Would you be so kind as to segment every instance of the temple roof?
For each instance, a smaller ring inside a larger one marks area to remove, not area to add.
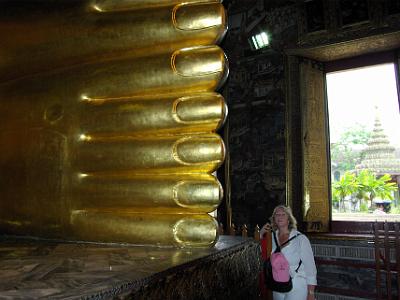
[[[373,132],[369,140],[365,153],[366,153],[365,157],[360,164],[356,166],[356,170],[360,171],[364,169],[367,169],[373,172],[377,175],[389,174],[392,175],[400,175],[400,160],[396,157],[395,152],[395,148],[391,144],[381,125],[381,122],[378,116],[375,119]]]

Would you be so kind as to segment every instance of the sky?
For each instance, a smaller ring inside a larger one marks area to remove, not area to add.
[[[327,88],[331,144],[337,141],[343,131],[357,123],[361,125],[365,125],[367,130],[373,130],[376,113],[378,113],[385,133],[393,146],[400,149],[400,118],[398,98],[395,77],[395,69],[394,64],[383,64],[379,65],[329,73],[327,75]]]

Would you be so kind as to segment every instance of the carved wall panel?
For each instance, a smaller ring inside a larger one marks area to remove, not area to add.
[[[318,65],[314,65],[309,61],[303,61],[300,66],[300,77],[302,78],[301,95],[302,135],[303,161],[303,220],[307,225],[307,231],[328,231],[329,227],[329,188],[328,171],[326,114],[324,88],[324,79],[323,72],[318,67]]]

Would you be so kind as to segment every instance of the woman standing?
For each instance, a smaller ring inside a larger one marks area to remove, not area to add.
[[[315,300],[314,290],[317,283],[316,276],[317,272],[310,242],[306,236],[297,231],[297,222],[292,213],[291,209],[283,205],[280,205],[275,208],[271,217],[272,230],[274,231],[279,245],[283,245],[281,251],[289,263],[293,286],[292,290],[286,293],[273,292],[273,300]],[[260,229],[260,237],[263,238],[267,230],[271,230],[271,226],[268,222]],[[272,253],[276,248],[276,243],[272,238]],[[295,237],[288,243],[284,245],[284,243],[292,237]]]

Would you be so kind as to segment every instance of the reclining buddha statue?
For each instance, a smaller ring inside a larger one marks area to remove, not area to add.
[[[227,59],[219,44],[227,29],[225,11],[219,0],[78,0],[7,1],[0,2],[0,33],[2,40],[0,51],[0,234],[66,240],[180,247],[212,247],[218,237],[216,220],[209,214],[217,208],[222,198],[223,190],[214,173],[224,160],[225,150],[222,138],[216,133],[226,119],[227,111],[224,99],[218,92],[228,73]]]

